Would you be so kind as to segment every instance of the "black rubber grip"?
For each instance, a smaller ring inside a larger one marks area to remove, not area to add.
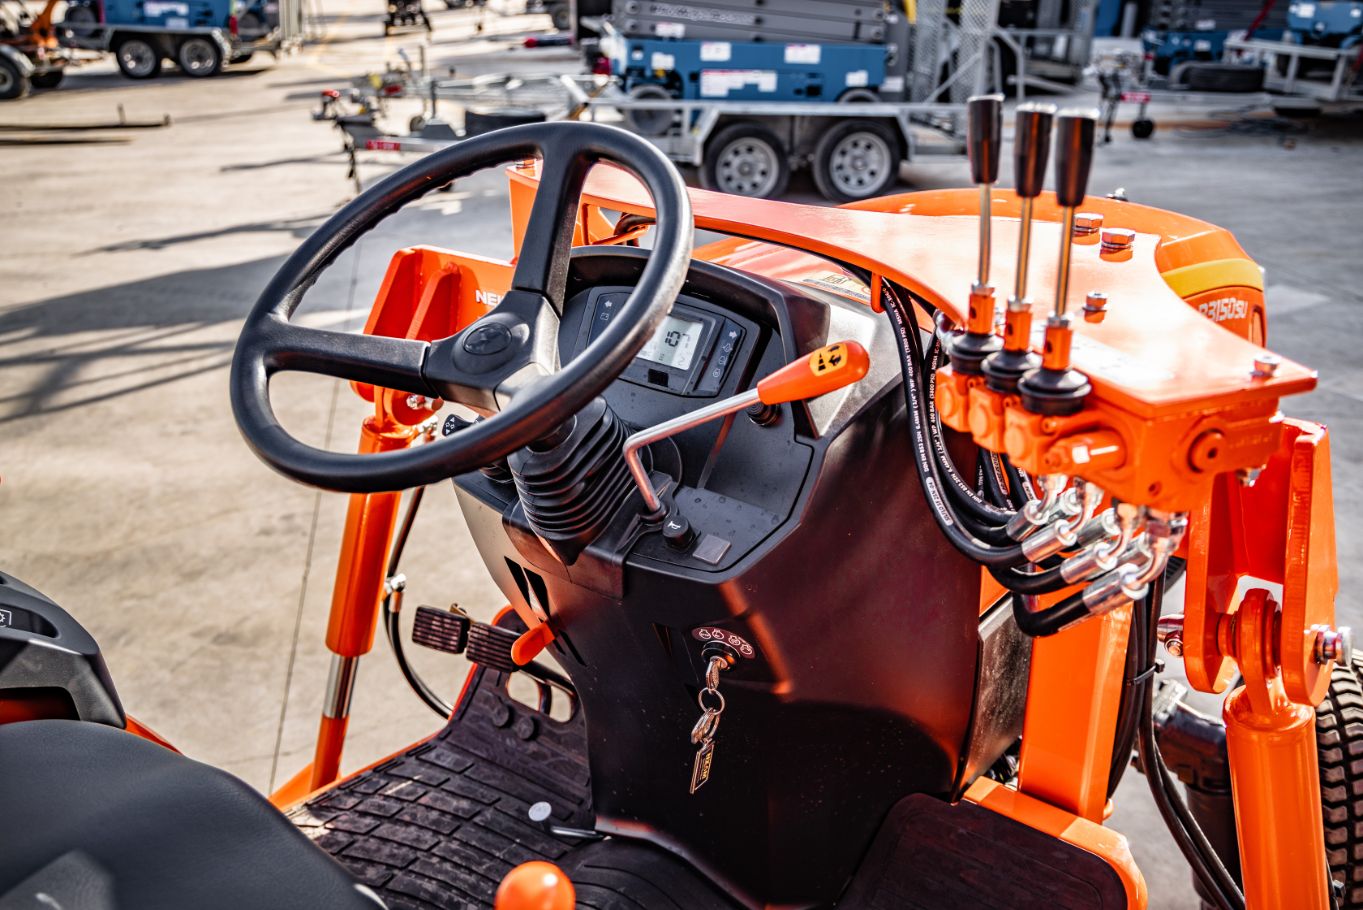
[[[1088,110],[1067,110],[1060,113],[1056,119],[1055,189],[1058,204],[1064,207],[1078,207],[1085,197],[1092,162],[1097,112]]]
[[[1056,108],[1051,104],[1027,103],[1019,106],[1016,112],[1014,147],[1014,175],[1016,191],[1020,197],[1033,198],[1041,194],[1044,185],[1052,122]]]
[[[1000,94],[971,96],[967,102],[967,147],[973,182],[977,184],[992,184],[997,182],[1002,141],[1002,108],[1004,96]]]

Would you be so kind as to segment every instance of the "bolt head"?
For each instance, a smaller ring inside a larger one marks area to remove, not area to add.
[[[1273,354],[1266,352],[1255,357],[1253,368],[1253,375],[1266,378],[1274,375],[1281,363],[1281,359]]]
[[[1102,231],[1101,237],[1102,245],[1112,250],[1122,250],[1130,248],[1134,242],[1135,232],[1129,229],[1113,228],[1107,228]]]
[[[1105,310],[1108,303],[1108,297],[1104,292],[1098,291],[1090,291],[1086,296],[1085,304],[1084,308],[1086,312],[1095,313]]]
[[[1080,212],[1074,215],[1074,235],[1091,235],[1099,232],[1103,223],[1103,217],[1102,213]]]
[[[1351,663],[1353,646],[1351,627],[1340,627],[1336,629],[1325,626],[1316,626],[1312,628],[1315,633],[1313,656],[1316,663],[1323,665],[1333,661],[1347,665]]]

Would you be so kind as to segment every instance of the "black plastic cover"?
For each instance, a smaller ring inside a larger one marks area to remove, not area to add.
[[[0,698],[7,689],[55,689],[65,691],[73,704],[78,719],[123,728],[126,724],[126,718],[98,644],[83,626],[50,599],[13,576],[0,571]]]
[[[1000,94],[972,96],[967,103],[967,145],[973,183],[980,184],[997,182],[1002,141],[1002,108],[1004,97]]]

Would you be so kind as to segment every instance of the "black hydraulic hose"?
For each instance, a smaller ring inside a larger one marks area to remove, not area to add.
[[[1027,562],[1019,544],[1002,547],[992,545],[977,539],[953,512],[942,492],[943,484],[930,451],[929,418],[918,371],[924,359],[918,325],[890,282],[883,285],[882,301],[896,334],[911,434],[911,447],[924,496],[941,531],[958,551],[972,560],[987,566],[1011,567]]]
[[[430,709],[445,720],[453,713],[453,706],[443,700],[429,684],[425,682],[411,665],[405,653],[401,635],[400,614],[392,609],[393,592],[386,589],[381,604],[385,632],[399,669],[409,686]],[[402,556],[426,488],[422,485],[413,491],[390,553],[387,568],[387,578],[394,578],[397,574]]]
[[[1088,618],[1092,615],[1083,600],[1082,591],[1077,591],[1050,607],[1034,611],[1030,607],[1031,595],[1015,594],[1013,598],[1013,615],[1019,630],[1029,637],[1045,637],[1053,635],[1078,622]]]
[[[1159,752],[1153,715],[1154,681],[1147,678],[1142,683],[1142,690],[1139,694],[1138,752],[1142,768],[1155,803],[1173,838],[1207,893],[1212,896],[1218,910],[1244,910],[1243,894],[1192,816]],[[1142,654],[1153,654],[1154,646],[1153,628],[1158,619],[1163,598],[1164,580],[1162,576],[1152,580],[1150,594],[1142,603],[1143,621],[1132,624],[1133,632],[1141,636]]]
[[[926,405],[929,413],[928,428],[931,434],[932,453],[946,482],[945,489],[957,504],[968,513],[967,518],[973,519],[984,527],[996,526],[1000,527],[1013,517],[1013,511],[1000,508],[985,501],[961,476],[946,447],[944,435],[936,407],[935,394],[937,372],[940,361],[941,342],[935,334],[927,356],[923,358],[926,388]],[[1006,539],[992,542],[1005,543]]]
[[[1059,564],[1051,568],[1036,572],[1027,573],[1016,568],[1006,569],[991,567],[990,571],[996,581],[1015,593],[1034,595],[1053,593],[1068,587],[1071,583],[1062,578]]]
[[[1029,499],[1034,498],[1034,490],[1031,484],[1011,462],[1007,457],[1003,455],[1001,459],[1009,487],[1009,496],[1015,508],[1022,508]]]
[[[991,503],[997,508],[1015,510],[1008,498],[1001,462],[997,454],[992,452],[982,452],[983,474],[986,492]]]

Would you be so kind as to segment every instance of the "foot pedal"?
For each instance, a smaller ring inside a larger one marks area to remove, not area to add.
[[[415,612],[412,640],[419,645],[450,654],[464,654],[469,660],[493,670],[506,673],[512,673],[522,668],[512,659],[512,649],[519,636],[511,630],[472,621],[463,611],[443,610],[421,605]]]
[[[464,612],[453,610],[441,610],[427,606],[419,606],[416,611],[412,633],[412,641],[419,645],[449,654],[463,654],[468,644],[469,631],[472,621]]]
[[[506,673],[512,673],[522,668],[512,659],[512,649],[519,636],[515,633],[508,630],[475,622],[469,629],[466,653],[468,659],[491,669]]]

